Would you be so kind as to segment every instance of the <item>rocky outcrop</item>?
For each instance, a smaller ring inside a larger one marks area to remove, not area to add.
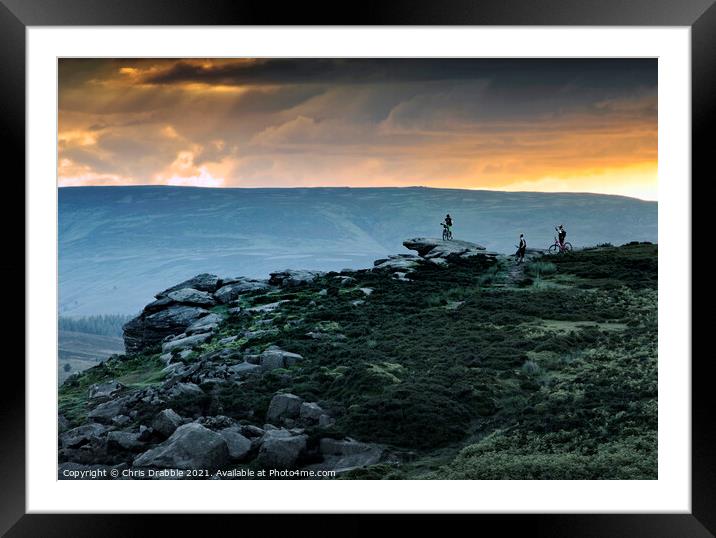
[[[414,238],[403,241],[403,245],[408,249],[417,251],[420,257],[428,259],[437,258],[449,259],[452,258],[466,258],[476,256],[496,257],[497,253],[486,251],[484,246],[471,242],[456,240],[451,240],[447,241],[435,238]]]
[[[296,270],[286,269],[288,270],[271,273],[270,274],[269,284],[282,287],[294,287],[313,282],[317,278],[325,274],[323,271]]]
[[[221,281],[219,277],[213,274],[203,273],[169,288],[155,295],[158,300],[168,296],[172,292],[187,288],[209,293],[214,293],[218,288]]]
[[[166,337],[181,334],[190,326],[211,313],[202,307],[171,304],[166,308],[158,311],[146,311],[123,326],[125,347],[128,353],[139,352],[147,348],[161,343]]]
[[[220,435],[197,423],[190,423],[180,427],[164,442],[137,457],[132,464],[136,467],[146,467],[184,469],[207,469],[214,470],[229,462],[229,452],[224,438]]]
[[[206,292],[190,288],[184,288],[167,293],[168,298],[177,303],[183,304],[205,306],[212,306],[216,304],[216,301],[212,295]]]
[[[243,294],[248,292],[266,290],[271,287],[267,280],[262,280],[243,278],[239,278],[222,281],[222,286],[214,293],[215,300],[223,304],[231,303],[236,300]]]
[[[379,269],[377,270],[386,269],[396,271],[408,272],[413,270],[417,267],[420,260],[418,256],[410,254],[402,254],[398,255],[392,255],[387,258],[378,259],[374,261],[374,269]]]

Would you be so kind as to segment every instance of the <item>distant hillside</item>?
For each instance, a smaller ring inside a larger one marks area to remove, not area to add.
[[[657,204],[624,197],[586,194],[517,193],[417,188],[209,189],[158,187],[88,187],[59,189],[59,255],[60,313],[65,315],[136,314],[156,291],[201,272],[265,278],[269,272],[286,268],[330,270],[369,267],[374,259],[402,250],[401,241],[406,237],[438,235],[440,221],[448,211],[455,220],[455,238],[475,241],[497,252],[512,252],[519,233],[525,233],[530,247],[545,247],[552,242],[554,224],[566,224],[569,239],[575,247],[605,243],[621,244],[631,240],[657,242]]]
[[[58,356],[59,382],[61,385],[66,378],[75,373],[79,372],[96,365],[111,355],[124,353],[124,344],[122,338],[117,336],[107,336],[59,329],[59,336]]]

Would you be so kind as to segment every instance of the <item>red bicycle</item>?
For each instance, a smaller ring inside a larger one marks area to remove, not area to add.
[[[568,242],[560,243],[557,237],[555,235],[554,240],[554,244],[550,246],[548,250],[550,254],[565,253],[573,251],[571,243]]]

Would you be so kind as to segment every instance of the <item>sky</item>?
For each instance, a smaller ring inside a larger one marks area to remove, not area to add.
[[[657,59],[263,59],[59,59],[58,180],[60,186],[109,185],[179,185],[213,187],[419,186],[513,191],[590,192],[622,195],[657,200]]]

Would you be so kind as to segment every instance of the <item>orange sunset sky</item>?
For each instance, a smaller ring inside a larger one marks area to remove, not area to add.
[[[136,59],[60,59],[59,68],[58,180],[60,186],[111,185],[185,185],[210,187],[421,186],[515,191],[588,192],[624,195],[657,200],[657,63],[655,59]]]

